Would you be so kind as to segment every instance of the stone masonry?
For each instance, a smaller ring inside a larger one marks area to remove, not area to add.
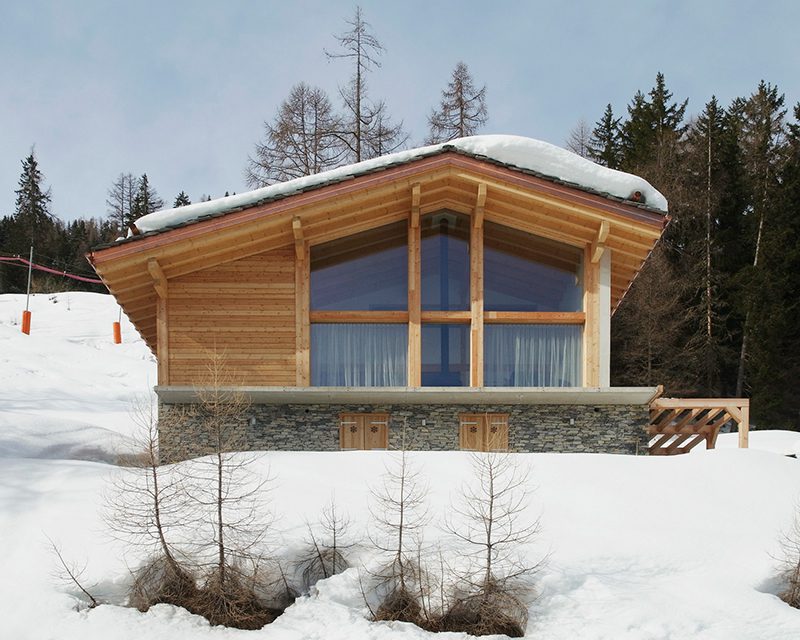
[[[287,404],[253,404],[245,409],[235,425],[235,448],[241,450],[276,450],[339,451],[339,415],[343,413],[386,413],[390,414],[389,449],[399,449],[403,425],[406,425],[406,446],[412,450],[454,450],[459,448],[459,413],[503,413],[509,416],[509,450],[521,452],[546,452],[647,454],[648,407],[639,405],[485,405],[467,404],[455,405]],[[162,462],[172,462],[209,453],[209,441],[198,412],[190,405],[161,403],[160,407],[159,440]]]

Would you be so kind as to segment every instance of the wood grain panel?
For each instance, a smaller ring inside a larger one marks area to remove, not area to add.
[[[295,384],[295,260],[293,247],[289,246],[222,264],[169,280],[169,368],[170,384],[177,385],[201,384],[205,376],[210,352],[224,356],[226,372],[233,384],[253,386],[290,386]]]

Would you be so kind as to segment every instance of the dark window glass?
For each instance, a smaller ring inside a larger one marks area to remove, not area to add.
[[[407,372],[408,328],[406,324],[360,324],[312,324],[311,329],[311,382],[313,386],[362,387],[406,386]]]
[[[484,233],[484,309],[494,311],[567,312],[582,310],[582,250],[577,248],[500,225],[486,222]]]
[[[422,362],[421,381],[423,386],[469,386],[470,360],[469,325],[463,324],[426,324],[421,327],[422,349]]]
[[[407,286],[408,278],[407,255],[407,222],[400,222],[311,247],[311,309],[316,310],[405,310],[407,306]]]
[[[582,325],[486,325],[484,336],[484,384],[488,387],[578,387],[581,383]]]
[[[423,310],[468,310],[470,302],[469,245],[469,220],[466,216],[446,211],[422,217],[421,224],[421,297]]]

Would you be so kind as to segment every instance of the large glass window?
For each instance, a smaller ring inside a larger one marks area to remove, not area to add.
[[[407,223],[403,221],[311,247],[311,310],[405,310],[407,306],[408,269],[407,264]]]
[[[421,329],[422,351],[422,365],[421,378],[422,386],[469,386],[470,368],[469,325],[465,324],[424,324]]]
[[[582,250],[504,226],[486,222],[484,233],[484,308],[489,311],[572,312],[582,310]]]
[[[407,376],[408,327],[404,324],[311,324],[311,383],[315,386],[353,386],[362,387],[407,386]]]
[[[486,325],[484,332],[484,384],[488,386],[519,387],[575,387],[581,385],[582,325],[504,325]]]
[[[469,241],[470,226],[468,217],[460,214],[445,211],[423,217],[421,223],[421,297],[423,310],[432,311],[467,310],[470,304]]]

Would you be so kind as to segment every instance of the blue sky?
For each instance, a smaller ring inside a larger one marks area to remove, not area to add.
[[[182,188],[194,202],[202,195],[246,190],[242,171],[266,120],[270,120],[293,84],[302,80],[325,88],[336,102],[338,84],[346,82],[350,71],[344,61],[327,62],[322,49],[335,49],[333,34],[342,31],[356,4],[347,2],[192,1],[130,2],[99,0],[0,2],[0,215],[12,213],[21,160],[34,145],[53,197],[53,212],[66,220],[81,216],[105,216],[106,191],[119,172],[147,173],[161,196],[170,203]],[[762,77],[784,91],[789,109],[800,99],[799,1],[750,1],[528,2],[440,2],[408,0],[401,2],[362,1],[363,14],[386,49],[382,66],[369,77],[371,97],[385,99],[394,118],[404,120],[414,147],[426,136],[426,118],[457,60],[465,60],[478,83],[486,83],[490,119],[483,132],[526,135],[561,145],[580,118],[594,124],[609,101],[620,116],[636,90],[649,91],[659,69],[677,98],[689,98],[689,114],[698,112],[713,93],[726,105],[733,97],[750,95]]]

